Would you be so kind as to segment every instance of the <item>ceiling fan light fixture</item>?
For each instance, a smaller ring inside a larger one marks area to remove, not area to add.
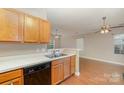
[[[105,34],[109,32],[110,30],[109,31],[110,27],[110,26],[106,24],[106,17],[103,17],[103,27],[102,25],[101,29],[100,33],[102,34]]]
[[[94,32],[97,33],[98,32],[102,34],[106,34],[112,31],[112,29],[116,28],[120,28],[124,27],[124,25],[122,24],[118,24],[120,25],[114,26],[108,25],[106,21],[106,17],[101,18],[103,19],[103,24],[99,30],[100,31]]]
[[[103,34],[106,32],[103,30],[102,29],[100,33]]]
[[[110,31],[107,29],[103,32],[108,33]]]

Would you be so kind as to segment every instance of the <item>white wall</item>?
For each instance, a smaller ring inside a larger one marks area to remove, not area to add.
[[[110,34],[103,34],[105,35],[99,34],[90,34],[85,36],[84,39],[84,50],[81,56],[85,56],[91,58],[103,60],[105,60],[109,62],[112,61],[110,62],[120,63],[124,64],[124,55],[116,54],[114,54],[114,46],[113,35],[109,33]],[[120,31],[123,32],[123,31],[124,30]]]
[[[85,57],[99,60],[107,62],[113,62],[119,64],[124,64],[124,55],[122,54],[123,55],[119,54],[114,54],[114,45],[113,34],[115,34],[124,33],[124,28],[120,29],[116,29],[112,31],[114,32],[111,33],[105,34],[104,35],[99,33],[97,34],[93,34],[95,33],[90,34],[83,36],[85,35],[71,36],[65,36],[64,38],[64,35],[61,39],[61,47],[64,48],[76,48],[76,39],[79,38],[83,38],[84,40],[84,50],[82,51],[80,51],[80,57]]]
[[[84,48],[84,41],[83,37],[81,38],[76,39],[76,48],[82,50],[83,52]]]
[[[46,45],[44,44],[27,44],[13,43],[12,42],[8,43],[4,43],[0,42],[0,56],[9,56],[18,55],[30,53],[35,53],[39,51],[39,53],[42,49],[46,49]],[[26,13],[28,13],[32,15],[40,17],[44,19],[48,19],[47,18],[46,10],[44,9],[38,8],[40,9],[36,8],[19,8],[16,10],[22,11]]]
[[[76,48],[76,39],[74,37],[70,36],[62,36],[61,39],[61,48]]]

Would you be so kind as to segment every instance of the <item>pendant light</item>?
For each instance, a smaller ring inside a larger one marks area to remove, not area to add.
[[[59,38],[58,31],[58,29],[56,29],[55,37],[56,39]]]

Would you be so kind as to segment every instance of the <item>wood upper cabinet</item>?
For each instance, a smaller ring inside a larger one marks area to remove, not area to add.
[[[49,43],[50,41],[50,37],[51,33],[50,28],[51,30],[50,25],[50,23],[48,21],[44,20],[40,20],[40,42],[43,43]]]
[[[28,42],[31,43],[49,43],[50,41],[51,32],[50,29],[50,23],[48,21],[40,19],[41,18],[36,17],[26,14],[25,14],[21,12],[19,12],[13,9],[2,9],[1,7],[0,12],[0,41],[20,41],[28,43]]]
[[[68,58],[64,58],[63,62],[64,60],[64,79],[65,79],[70,76],[70,57],[66,57]]]
[[[76,60],[76,56],[71,56],[70,59],[71,59],[70,62],[70,67],[71,65],[70,69],[70,73],[73,74],[75,73],[75,66]]]
[[[29,15],[25,15],[24,24],[24,42],[39,42],[39,38],[40,26],[40,19]]]
[[[0,9],[0,41],[21,41],[22,37],[20,36],[22,36],[23,24],[22,25],[23,21],[23,14],[20,13],[12,10],[6,9]]]

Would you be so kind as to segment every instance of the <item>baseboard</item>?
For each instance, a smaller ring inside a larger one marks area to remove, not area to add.
[[[75,75],[78,76],[80,75],[80,72],[75,72]]]
[[[80,58],[84,58],[94,60],[102,62],[114,64],[119,65],[123,65],[124,67],[124,63],[116,62],[113,61],[100,59],[91,57],[84,56],[80,56]]]

